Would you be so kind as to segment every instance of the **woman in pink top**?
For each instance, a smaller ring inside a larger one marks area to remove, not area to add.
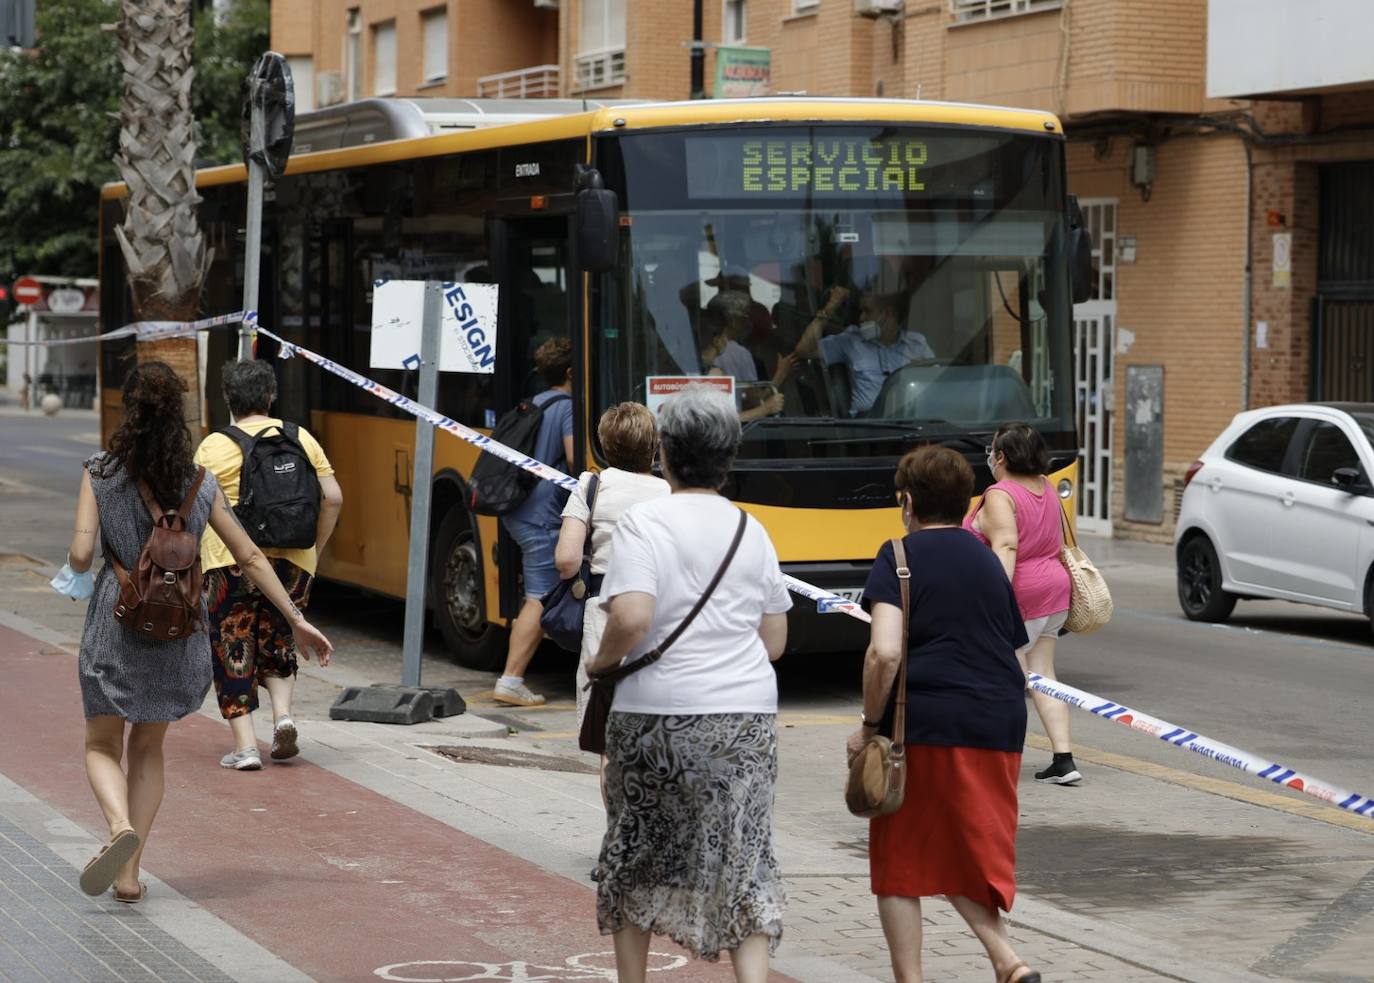
[[[1044,472],[1049,468],[1049,452],[1039,432],[1023,423],[1010,423],[999,428],[988,448],[988,464],[996,483],[988,488],[980,506],[964,523],[993,549],[1011,580],[1030,643],[1016,653],[1023,667],[1053,680],[1056,639],[1066,620],[1070,598],[1070,580],[1060,558],[1063,539],[1061,504]],[[1071,752],[1069,707],[1039,692],[1033,692],[1033,701],[1052,746],[1053,760],[1049,767],[1035,774],[1036,781],[1067,785],[1082,781]]]

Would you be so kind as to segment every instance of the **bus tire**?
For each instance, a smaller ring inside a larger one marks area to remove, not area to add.
[[[485,584],[479,548],[470,519],[463,508],[451,508],[445,515],[435,539],[430,568],[430,593],[435,619],[446,646],[459,664],[467,668],[488,671],[498,671],[503,667],[506,655],[507,630],[501,626],[488,622],[486,616]]]

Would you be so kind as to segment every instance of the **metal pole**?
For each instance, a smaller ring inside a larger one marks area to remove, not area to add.
[[[704,72],[705,50],[703,44],[703,0],[694,0],[693,11],[693,45],[691,51],[691,99],[705,99],[704,78]]]
[[[421,678],[430,518],[434,429],[431,423],[417,419],[413,473],[411,484],[411,508],[403,646],[402,686],[420,687]],[[425,284],[421,341],[418,400],[423,406],[434,406],[436,396],[440,345],[442,302],[442,283],[431,281]]]
[[[265,182],[264,165],[256,161],[251,152],[247,160],[248,190],[244,266],[244,286],[242,306],[243,311],[256,311],[258,303],[262,234],[262,214]],[[264,110],[255,97],[252,103],[250,126],[250,147],[254,154],[261,152],[265,142]],[[244,324],[239,331],[239,360],[249,360],[252,356],[252,338],[250,329]]]

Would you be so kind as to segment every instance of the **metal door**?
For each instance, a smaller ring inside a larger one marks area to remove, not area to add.
[[[1074,307],[1075,396],[1080,447],[1080,471],[1077,504],[1078,528],[1085,532],[1110,535],[1112,530],[1112,475],[1113,387],[1116,313],[1115,250],[1117,199],[1080,199],[1086,227],[1091,231],[1095,280],[1091,299]]]

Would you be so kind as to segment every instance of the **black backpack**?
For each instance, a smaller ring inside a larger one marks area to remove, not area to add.
[[[233,510],[255,544],[260,547],[306,549],[315,545],[320,506],[321,490],[315,468],[299,439],[299,427],[288,421],[280,426],[272,424],[253,436],[233,425],[217,431],[235,441],[243,455],[238,501]]]
[[[484,450],[474,467],[469,481],[471,490],[470,505],[477,514],[493,516],[506,515],[523,503],[539,480],[537,476]],[[499,419],[491,435],[492,439],[532,458],[546,409],[559,401],[572,399],[569,395],[560,392],[539,406],[530,399],[523,400]]]

